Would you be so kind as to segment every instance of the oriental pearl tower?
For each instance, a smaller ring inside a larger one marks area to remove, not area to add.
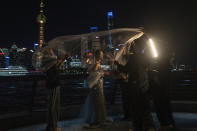
[[[44,14],[44,6],[45,6],[43,1],[45,0],[41,0],[40,5],[40,12],[38,16],[37,17],[37,21],[39,24],[39,38],[38,45],[39,43],[39,48],[41,48],[44,43],[44,25],[46,22],[46,16]]]
[[[37,48],[35,53],[34,53],[32,58],[32,62],[33,68],[34,66],[36,70],[40,70],[42,63],[42,56],[41,51],[40,53],[42,47],[44,43],[44,25],[46,22],[46,16],[44,14],[44,4],[43,0],[41,0],[40,5],[40,12],[37,17],[37,19],[36,19],[39,24],[39,33],[38,44],[38,48]]]

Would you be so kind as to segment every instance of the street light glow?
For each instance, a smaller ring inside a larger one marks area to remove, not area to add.
[[[150,47],[151,45],[153,55],[154,57],[158,57],[158,55],[153,41],[151,40],[153,39],[149,39]]]

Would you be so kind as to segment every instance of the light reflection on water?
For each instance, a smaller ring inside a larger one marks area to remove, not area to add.
[[[183,80],[186,82],[191,82],[193,80]]]

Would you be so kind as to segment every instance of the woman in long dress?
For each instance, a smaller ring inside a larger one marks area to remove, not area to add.
[[[101,68],[100,64],[102,59],[103,59],[103,52],[99,50],[98,49],[95,53],[95,58],[96,62],[88,68],[89,75],[87,79],[88,86],[89,90],[89,94],[86,100],[85,105],[85,120],[88,125],[84,127],[89,128],[96,128],[101,126],[102,124],[106,119],[106,113],[104,96],[103,87],[103,82],[104,72]]]

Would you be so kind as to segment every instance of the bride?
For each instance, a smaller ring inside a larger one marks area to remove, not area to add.
[[[100,64],[102,59],[103,59],[103,52],[99,50],[96,50],[95,54],[95,58],[96,62],[88,68],[89,75],[87,79],[88,86],[89,90],[89,93],[85,103],[85,112],[84,110],[85,121],[87,124],[87,125],[83,127],[87,128],[97,128],[101,126],[103,124],[106,119],[106,113],[104,96],[103,87],[103,82],[104,72],[101,68]]]

